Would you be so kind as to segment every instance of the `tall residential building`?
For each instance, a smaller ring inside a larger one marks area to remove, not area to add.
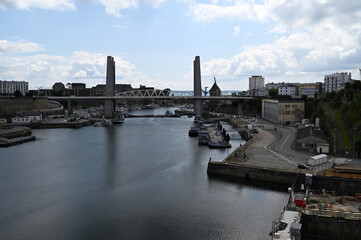
[[[260,75],[255,75],[249,78],[249,86],[248,95],[251,96],[266,96],[268,95],[268,91],[269,90],[265,89],[265,83],[264,85],[265,79],[265,78]]]
[[[300,86],[300,96],[305,95],[310,98],[314,98],[316,93],[318,93],[316,94],[322,93],[322,83],[320,82],[316,82],[318,83],[301,83]]]
[[[353,81],[351,78],[351,73],[343,73],[345,72],[337,73],[337,72],[330,75],[325,75],[324,82],[324,89],[326,93],[329,92],[335,92],[339,91],[345,87],[346,83],[352,83]]]
[[[28,82],[22,81],[4,81],[0,80],[0,94],[3,95],[7,95],[14,94],[17,90],[21,92],[24,96],[28,91]]]
[[[265,87],[264,82],[265,82],[265,78],[260,75],[261,76],[255,75],[249,78],[249,90],[258,89],[264,88]]]

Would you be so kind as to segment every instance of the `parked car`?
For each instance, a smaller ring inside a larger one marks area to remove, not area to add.
[[[309,169],[309,167],[307,165],[303,164],[298,164],[297,168],[298,167],[300,169]]]

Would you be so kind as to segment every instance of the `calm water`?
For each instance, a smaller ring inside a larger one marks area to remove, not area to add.
[[[221,160],[234,149],[220,150],[211,150],[206,147],[198,146],[196,138],[188,137],[187,132],[192,123],[192,119],[186,118],[169,119],[165,118],[127,118],[125,124],[108,128],[56,129],[34,130],[37,141],[0,150],[0,239],[267,239],[273,221],[277,218],[288,197],[287,193],[264,188],[262,184],[228,181],[208,177],[206,171],[208,159]],[[231,140],[233,146],[239,145],[241,140]],[[149,110],[146,115],[154,110]]]

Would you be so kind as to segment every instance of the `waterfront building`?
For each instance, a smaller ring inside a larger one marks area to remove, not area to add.
[[[279,100],[267,99],[263,99],[262,102],[262,118],[264,118],[271,121],[276,123],[295,122],[301,122],[301,121],[304,117],[304,101],[298,100]]]
[[[283,84],[279,86],[278,91],[278,95],[287,95],[292,97],[293,98],[300,97],[300,89],[299,84],[296,83],[292,84],[288,83],[283,83]]]
[[[318,151],[321,153],[328,153],[329,151],[329,145],[326,137],[324,133],[320,128],[312,126],[306,126],[308,127],[299,128],[298,131],[296,142],[296,147],[297,149]]]
[[[322,93],[322,83],[320,82],[316,82],[318,83],[301,83],[300,86],[300,96],[305,95],[310,98],[314,98],[316,93],[317,94]]]
[[[20,124],[26,123],[30,123],[36,121],[41,121],[42,119],[42,114],[38,111],[28,111],[18,116],[12,117],[12,123],[22,123]]]
[[[16,92],[14,91],[20,91],[24,96],[28,91],[28,82],[22,81],[6,81],[0,80],[0,95],[12,95]]]
[[[337,72],[330,75],[325,75],[324,80],[324,89],[325,93],[332,92],[337,92],[344,88],[347,82],[348,83],[352,83],[353,81],[351,78],[351,73],[342,72],[340,73]]]

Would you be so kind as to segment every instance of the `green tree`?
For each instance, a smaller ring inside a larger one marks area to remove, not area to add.
[[[272,97],[277,97],[278,95],[278,90],[274,88],[273,88],[269,90],[269,96]]]
[[[17,89],[14,93],[14,96],[17,97],[21,97],[24,95],[18,90]]]

